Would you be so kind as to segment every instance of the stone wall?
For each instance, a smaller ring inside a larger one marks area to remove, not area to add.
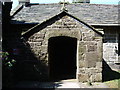
[[[107,27],[109,28],[104,28],[104,33],[105,33],[104,37],[103,50],[103,58],[108,64],[111,63],[119,63],[118,52],[118,47],[119,37],[120,31],[119,33],[118,28],[113,28]]]
[[[68,16],[64,16],[61,18],[58,19],[60,20],[55,20],[54,23],[49,25],[45,28],[41,30],[40,30],[36,33],[35,33],[30,37],[29,38],[27,42],[29,44],[32,51],[38,59],[39,60],[45,63],[48,68],[45,72],[46,72],[46,76],[48,75],[49,77],[49,64],[48,55],[49,57],[48,50],[48,42],[51,37],[64,36],[70,37],[77,38],[77,58],[76,63],[77,61],[77,70],[76,74],[77,78],[80,82],[87,82],[88,80],[93,82],[94,81],[102,81],[102,37],[95,32],[89,27],[78,21]]]
[[[101,38],[97,41],[80,41],[79,44],[79,64],[78,62],[79,66],[78,64],[79,68],[78,71],[78,76],[79,80],[83,82],[88,81],[92,81],[90,82],[97,81],[101,81],[102,79],[102,72],[101,74],[102,70],[102,59],[101,61],[102,57],[102,52],[101,54],[102,50],[102,46],[101,48],[102,43]]]

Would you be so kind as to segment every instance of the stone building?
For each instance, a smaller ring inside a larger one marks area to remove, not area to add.
[[[6,42],[6,46],[9,47],[8,50],[14,56],[18,63],[17,68],[17,72],[18,77],[25,77],[25,79],[35,78],[42,80],[51,80],[60,79],[58,80],[65,79],[76,78],[78,81],[83,82],[91,81],[93,82],[102,81],[102,73],[103,69],[102,66],[102,62],[104,61],[109,64],[110,63],[119,63],[120,47],[120,34],[118,22],[118,5],[113,5],[91,4],[86,3],[72,4],[67,4],[62,10],[62,4],[44,4],[30,3],[29,0],[23,0],[19,4],[10,14],[11,18],[10,25],[10,31],[5,38]],[[23,73],[20,75],[18,74]]]

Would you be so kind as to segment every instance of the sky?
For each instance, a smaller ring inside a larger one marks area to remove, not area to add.
[[[90,0],[90,3],[93,4],[116,4],[117,5],[120,0]],[[57,3],[61,1],[64,1],[62,0],[30,0],[31,3]],[[18,4],[18,0],[12,0],[13,2],[13,10]],[[65,0],[68,1],[71,3],[73,1],[71,0]]]

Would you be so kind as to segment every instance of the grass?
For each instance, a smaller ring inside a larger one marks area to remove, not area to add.
[[[108,86],[110,88],[118,88],[118,85],[120,87],[119,83],[120,85],[120,79],[115,79],[117,80],[113,80],[105,82]]]
[[[118,79],[112,80],[104,82],[104,83],[108,85],[109,88],[120,88],[120,78]],[[117,72],[120,73],[120,71]]]

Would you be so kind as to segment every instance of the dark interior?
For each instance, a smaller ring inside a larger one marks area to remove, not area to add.
[[[48,47],[49,55],[49,62],[50,74],[50,78],[56,80],[69,79],[76,78],[76,55],[77,43],[77,39],[75,38],[73,38],[61,36],[59,37],[53,37],[49,39],[49,49]]]

